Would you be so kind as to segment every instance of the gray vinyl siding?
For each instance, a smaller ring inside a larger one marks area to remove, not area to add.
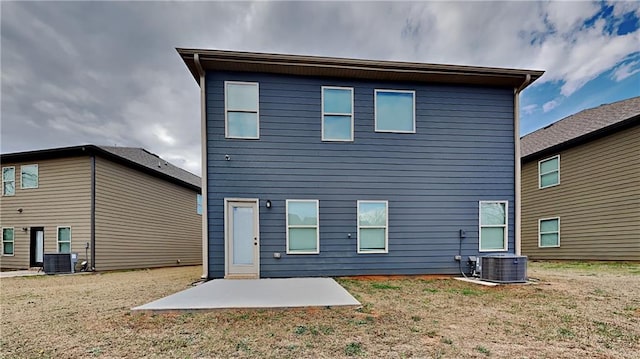
[[[538,159],[522,164],[522,252],[534,259],[601,260],[640,260],[640,125],[560,152],[560,185],[542,189],[538,189]],[[560,248],[538,248],[538,219],[560,216]]]
[[[207,78],[207,125],[209,249],[209,277],[224,277],[224,198],[260,198],[261,277],[326,276],[369,274],[431,274],[457,273],[459,269],[454,257],[458,253],[460,229],[466,230],[467,238],[462,241],[463,256],[478,255],[478,213],[480,200],[509,200],[508,252],[514,253],[514,141],[512,89],[341,80],[245,73],[208,73]],[[224,110],[224,80],[260,82],[260,140],[225,139]],[[286,255],[285,199],[319,199],[320,224],[320,255]],[[416,134],[374,133],[374,89],[416,90]],[[321,142],[321,86],[348,86],[354,88],[354,142]],[[357,254],[357,200],[389,200],[389,254]],[[273,201],[271,210],[264,207],[266,199]],[[272,258],[275,252],[283,254],[281,259]]]
[[[196,214],[196,192],[186,188],[102,158],[96,157],[96,212],[95,223],[96,245],[96,270],[104,270],[200,264],[202,259],[201,215]]]
[[[72,244],[72,252],[78,252],[80,261],[85,259],[85,243],[90,241],[91,185],[90,157],[72,157],[68,158],[33,161],[17,163],[2,163],[2,167],[14,166],[16,170],[16,188],[14,196],[0,196],[1,205],[0,222],[1,227],[14,227],[14,256],[0,256],[0,267],[4,268],[19,269],[28,268],[30,264],[30,239],[32,227],[44,227],[44,253],[57,253],[57,226],[71,226]],[[26,189],[21,189],[20,165],[38,164],[38,188]],[[22,213],[18,212],[18,208],[22,208]],[[27,227],[27,232],[21,229]]]

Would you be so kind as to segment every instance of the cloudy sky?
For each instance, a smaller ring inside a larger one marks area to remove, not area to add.
[[[143,147],[196,174],[200,173],[199,93],[198,86],[175,51],[176,47],[206,48],[469,65],[509,67],[546,70],[545,75],[521,95],[522,135],[583,109],[640,95],[640,2],[332,2],[297,3],[293,2],[11,2],[3,1],[0,6],[1,26],[1,140],[1,153],[91,143],[95,144]]]

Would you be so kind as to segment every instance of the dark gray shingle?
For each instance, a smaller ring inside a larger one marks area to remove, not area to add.
[[[595,108],[584,110],[560,120],[550,125],[526,135],[521,138],[521,157],[525,157],[549,148],[616,124],[631,118],[640,114],[640,96],[609,104],[605,104]]]

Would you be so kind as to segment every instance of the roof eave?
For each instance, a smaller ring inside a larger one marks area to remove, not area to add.
[[[531,83],[543,75],[544,71],[466,66],[368,60],[325,57],[214,50],[177,48],[178,52],[192,74],[195,80],[199,82],[199,77],[193,55],[198,54],[203,68],[210,71],[234,71],[272,73],[305,76],[345,78],[373,79],[393,81],[402,81],[481,85],[504,87],[519,87],[528,74],[531,78]]]

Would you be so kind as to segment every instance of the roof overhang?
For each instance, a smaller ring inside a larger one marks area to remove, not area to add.
[[[195,80],[199,83],[199,75],[194,55],[198,54],[200,64],[205,71],[231,71],[268,73],[289,75],[394,81],[401,81],[491,86],[500,87],[517,88],[524,84],[529,74],[530,80],[525,87],[543,75],[545,71],[486,67],[466,66],[354,59],[327,57],[231,51],[221,50],[177,48],[177,51],[187,66]]]

